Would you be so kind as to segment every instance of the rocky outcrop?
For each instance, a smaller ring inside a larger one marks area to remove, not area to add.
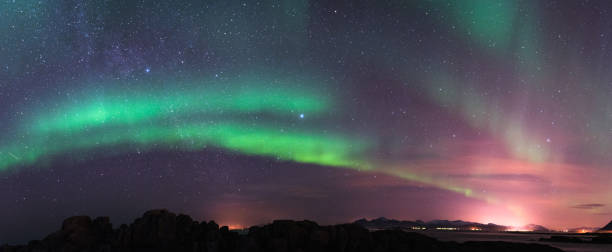
[[[35,247],[48,250],[77,251],[81,251],[90,249],[97,245],[101,245],[108,244],[113,241],[113,231],[112,226],[108,217],[98,217],[92,221],[90,217],[86,216],[76,216],[68,218],[64,221],[60,230],[49,235],[41,241],[34,241],[29,243]]]
[[[306,221],[278,220],[268,225],[251,227],[246,235],[231,231],[226,227],[219,227],[214,221],[198,222],[186,215],[177,215],[166,210],[151,210],[129,225],[123,225],[113,230],[108,217],[99,217],[93,220],[86,216],[70,217],[64,221],[60,230],[51,234],[40,241],[33,241],[24,246],[0,246],[0,252],[52,251],[65,252],[79,251],[102,252],[119,251],[123,252],[170,251],[209,252],[226,251],[237,252],[250,251],[254,252],[325,251],[335,252],[348,251],[355,252],[378,251],[420,251],[427,252],[452,251],[456,252],[471,251],[494,251],[498,252],[513,251],[528,251],[557,252],[561,250],[546,245],[500,242],[468,242],[464,243],[442,242],[424,235],[396,230],[383,230],[371,232],[357,224],[345,224],[329,226],[319,226],[316,222]]]

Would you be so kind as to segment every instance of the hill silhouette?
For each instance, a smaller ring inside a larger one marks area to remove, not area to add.
[[[598,232],[607,233],[612,233],[612,221],[609,223],[598,231]]]
[[[475,230],[493,232],[507,231],[508,227],[491,223],[485,224],[474,222],[469,222],[458,220],[453,221],[445,220],[434,220],[426,222],[420,220],[412,221],[389,219],[382,217],[370,220],[360,219],[354,222],[354,223],[371,230],[394,229],[411,230],[444,228],[454,228],[457,230]]]
[[[545,245],[501,242],[444,242],[416,233],[406,232],[399,230],[381,230],[371,232],[356,224],[346,224],[323,226],[311,221],[278,220],[266,225],[250,227],[247,234],[230,231],[227,226],[220,227],[213,221],[194,221],[191,217],[181,214],[177,215],[166,210],[152,210],[145,213],[129,225],[124,224],[114,230],[108,217],[100,217],[93,219],[87,216],[76,216],[65,219],[59,230],[40,240],[34,240],[25,245],[10,246],[6,245],[0,247],[0,252],[35,251],[60,251],[64,252],[81,251],[100,252],[119,251],[123,252],[158,251],[188,251],[205,252],[228,251],[269,251],[274,252],[297,251],[355,251],[359,252],[372,251],[452,251],[456,252],[471,251],[494,251],[498,252],[521,251],[557,252],[562,250]]]
[[[499,225],[492,223],[485,224],[476,222],[470,222],[459,220],[449,221],[451,220],[434,220],[426,222],[420,220],[412,221],[389,219],[382,217],[370,220],[364,219],[360,219],[354,222],[354,223],[371,230],[396,229],[400,229],[409,231],[412,230],[435,229],[446,229],[462,231],[474,231],[497,232],[503,232],[509,230],[528,230],[534,232],[549,232],[552,231],[543,226],[534,224],[530,224],[520,227],[514,227]]]

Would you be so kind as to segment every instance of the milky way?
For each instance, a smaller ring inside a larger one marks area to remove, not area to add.
[[[558,229],[605,225],[612,215],[610,154],[612,143],[612,76],[609,70],[612,5],[606,1],[382,1],[356,2],[288,0],[284,1],[170,1],[154,3],[135,1],[4,1],[0,3],[0,205],[12,207],[0,210],[0,220],[18,228],[0,231],[0,243],[33,239],[56,228],[64,217],[77,214],[110,215],[114,223],[125,222],[149,208],[164,208],[227,225],[248,226],[281,218],[310,219],[326,224],[383,216],[400,219],[456,219],[512,225],[535,223]]]

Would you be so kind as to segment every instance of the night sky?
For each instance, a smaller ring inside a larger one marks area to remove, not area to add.
[[[151,208],[163,208],[237,228],[266,223],[276,219],[310,219],[326,225],[382,216],[406,220],[456,219],[516,226],[534,223],[557,229],[604,225],[612,219],[612,60],[612,1],[515,1],[479,0],[451,1],[317,1],[295,0],[271,1],[94,1],[76,0],[56,1],[0,0],[0,243],[38,239],[60,227],[62,219],[74,215],[109,216],[115,225],[128,222]]]

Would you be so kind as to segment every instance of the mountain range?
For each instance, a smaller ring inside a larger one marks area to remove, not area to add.
[[[548,232],[552,231],[542,225],[531,224],[520,227],[514,227],[499,225],[492,223],[485,224],[474,222],[468,222],[460,220],[456,220],[452,221],[448,220],[434,220],[426,222],[420,220],[412,221],[389,219],[382,217],[370,220],[360,219],[353,223],[371,230],[395,229],[410,230],[448,230],[471,231],[501,232],[506,231],[521,231],[544,232]]]

